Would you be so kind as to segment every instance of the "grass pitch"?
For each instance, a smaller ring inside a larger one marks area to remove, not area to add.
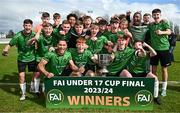
[[[11,48],[9,53],[10,53],[8,57],[4,57],[0,55],[0,112],[61,112],[65,113],[69,112],[74,113],[74,112],[79,113],[79,112],[83,113],[87,112],[96,113],[101,113],[105,112],[107,113],[124,112],[128,113],[129,111],[112,110],[92,109],[47,109],[45,106],[45,101],[43,97],[39,98],[41,99],[36,99],[33,94],[27,93],[28,98],[24,101],[23,102],[19,101],[20,93],[20,89],[18,84],[17,62],[16,64],[17,54],[17,50],[15,47]],[[156,113],[161,112],[167,113],[171,112],[175,112],[179,113],[180,111],[180,82],[180,42],[177,42],[177,45],[174,51],[175,58],[175,62],[172,63],[172,67],[171,65],[168,70],[169,72],[169,81],[177,81],[177,83],[175,84],[168,84],[167,96],[163,98],[161,98],[162,100],[162,105],[154,105],[154,110],[150,112],[152,112]],[[26,78],[27,83],[29,83],[30,82],[32,73],[27,73]],[[161,74],[159,70],[158,74],[159,80],[161,80]],[[5,45],[0,45],[0,50],[2,51],[3,46]],[[139,113],[139,111],[136,111],[136,113]],[[144,112],[140,112],[142,113],[146,112],[145,110]],[[28,92],[29,88],[27,88]],[[159,69],[160,71],[160,66]]]

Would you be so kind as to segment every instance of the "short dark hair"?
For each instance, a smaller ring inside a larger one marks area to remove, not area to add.
[[[91,19],[92,22],[93,20],[91,16],[85,16],[84,15],[83,20]]]
[[[137,11],[139,12],[135,12],[133,16],[133,20],[135,17],[135,15],[139,14],[142,19],[142,16],[141,12]]]
[[[151,14],[147,13],[146,12],[143,16],[143,17],[146,16],[151,16]]]
[[[124,34],[117,33],[119,34],[117,34],[118,40],[120,38],[125,39],[129,38]]]
[[[109,23],[104,19],[103,19],[99,21],[98,24],[99,25],[107,25]]]
[[[70,18],[70,17],[74,17],[77,21],[78,18],[76,14],[70,13],[71,14],[67,15],[67,20],[71,19]]]
[[[53,16],[54,19],[61,18],[61,15],[58,13],[54,13]]]
[[[121,20],[123,19],[127,17],[126,16],[125,14],[121,14],[117,17]]]
[[[97,23],[93,23],[90,28],[92,29],[93,28],[97,28],[95,27],[99,28],[99,25]]]
[[[155,13],[161,13],[161,10],[157,8],[158,9],[154,9],[152,12],[152,14]]]
[[[119,23],[119,20],[114,18],[113,17],[110,21],[110,24],[117,23]]]
[[[135,40],[133,43],[134,46],[136,44],[134,43],[141,42],[143,45],[144,41],[142,40]]]
[[[83,25],[82,21],[78,21],[80,20],[76,21],[75,25]]]
[[[31,24],[32,26],[33,22],[31,19],[25,19],[23,23],[24,24]]]
[[[63,20],[62,24],[70,24],[69,21],[65,20]]]
[[[54,26],[50,23],[45,23],[47,24],[43,24],[43,27],[50,27]]]
[[[50,17],[50,14],[47,12],[43,12],[42,15],[43,18]]]

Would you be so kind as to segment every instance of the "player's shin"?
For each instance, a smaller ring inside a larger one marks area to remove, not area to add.
[[[157,98],[158,97],[159,89],[159,81],[155,81],[154,86],[154,98]]]
[[[40,78],[34,78],[34,83],[35,93],[39,93],[39,88],[40,82]]]

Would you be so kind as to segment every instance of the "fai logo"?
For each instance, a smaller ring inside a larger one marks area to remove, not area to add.
[[[136,93],[135,97],[135,101],[137,104],[141,104],[139,105],[145,106],[151,103],[153,99],[153,97],[152,93],[146,90],[142,90],[140,91],[137,93]]]
[[[47,94],[47,100],[52,104],[57,105],[63,102],[64,98],[64,96],[62,92],[60,90],[56,89],[54,89],[50,90]]]

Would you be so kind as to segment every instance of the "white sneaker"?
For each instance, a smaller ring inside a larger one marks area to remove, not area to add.
[[[161,95],[162,96],[164,97],[167,96],[166,91],[167,90],[162,90]]]
[[[20,98],[20,102],[21,101],[25,100],[26,96],[24,95],[23,94]]]

